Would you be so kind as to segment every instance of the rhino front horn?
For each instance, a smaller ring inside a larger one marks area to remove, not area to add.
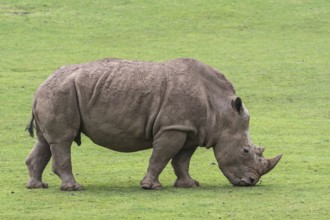
[[[263,169],[262,174],[263,175],[267,173],[273,169],[277,164],[280,160],[282,156],[282,154],[281,154],[277,156],[276,157],[271,159],[267,159],[267,161],[264,165]]]

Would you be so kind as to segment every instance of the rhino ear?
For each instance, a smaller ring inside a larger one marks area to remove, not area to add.
[[[232,108],[239,113],[241,112],[242,108],[242,101],[240,97],[235,98],[237,99],[231,101]]]

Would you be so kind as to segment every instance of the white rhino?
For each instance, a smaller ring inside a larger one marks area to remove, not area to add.
[[[142,188],[149,189],[160,189],[162,186],[158,179],[159,175],[170,160],[177,178],[173,186],[180,187],[189,187],[200,186],[188,173],[190,158],[198,146],[213,148],[216,159],[222,172],[234,186],[253,186],[259,181],[260,177],[270,171],[280,161],[281,155],[271,159],[265,159],[262,155],[264,148],[255,146],[251,141],[248,130],[249,126],[249,114],[240,98],[235,95],[234,87],[224,76],[216,70],[198,61],[191,59],[177,59],[166,62],[142,62],[113,59],[105,59],[95,62],[66,66],[58,69],[40,86],[35,95],[32,111],[32,119],[27,128],[33,137],[33,128],[35,123],[37,141],[26,161],[30,176],[27,188],[45,188],[49,186],[42,181],[42,172],[52,156],[53,160],[52,171],[62,179],[61,190],[79,190],[83,188],[76,181],[72,173],[71,156],[71,145],[74,140],[80,146],[82,133],[89,137],[94,143],[113,150],[123,152],[131,152],[153,148],[146,175],[140,183]]]

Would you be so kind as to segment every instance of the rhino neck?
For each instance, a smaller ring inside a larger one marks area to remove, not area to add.
[[[201,129],[200,127],[198,132],[199,136],[199,146],[202,146],[208,149],[217,145],[219,134],[220,136],[221,127],[219,127],[220,123],[218,122],[220,121],[214,113],[213,115],[209,116],[205,122],[205,126],[201,126]]]
[[[226,146],[222,146],[221,144],[217,143],[213,148],[214,154],[219,166],[223,163],[223,161],[226,156],[228,149]]]
[[[245,137],[240,136],[230,133],[226,130],[222,130],[222,133],[218,136],[219,138],[216,144],[215,144],[213,148],[215,156],[218,162],[219,166],[227,162],[232,159],[232,155],[238,150],[238,146],[245,142],[249,140]]]

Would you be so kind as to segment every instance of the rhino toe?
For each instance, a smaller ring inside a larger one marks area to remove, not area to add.
[[[193,179],[177,179],[174,184],[174,187],[188,188],[193,187],[198,187],[200,186],[199,182]]]
[[[30,189],[46,188],[48,188],[48,184],[46,183],[42,183],[44,182],[35,179],[31,179],[31,181],[30,179],[26,185],[27,188]]]
[[[146,184],[141,184],[141,186],[143,189],[152,190],[158,190],[162,189],[162,185],[160,184],[152,184],[144,183]]]
[[[153,181],[146,177],[141,181],[141,183],[140,184],[143,189],[155,190],[159,190],[162,189],[162,184],[157,180],[155,180]]]
[[[66,184],[62,184],[60,188],[63,191],[78,191],[83,190],[83,188],[80,184],[76,183],[64,183]]]

